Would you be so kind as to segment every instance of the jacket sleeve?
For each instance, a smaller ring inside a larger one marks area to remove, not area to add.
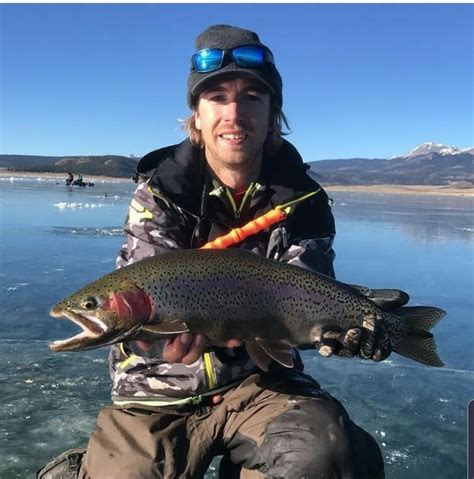
[[[335,253],[333,249],[333,244],[335,236],[335,224],[328,197],[325,191],[321,190],[319,194],[296,209],[292,218],[287,236],[287,248],[280,259],[289,263],[324,274],[333,278],[335,277],[334,266]]]
[[[150,189],[146,183],[142,183],[137,188],[130,203],[124,227],[126,238],[117,258],[115,265],[119,268],[148,257],[163,253],[169,250],[186,248],[189,244],[194,223],[193,218],[188,218],[189,214],[184,212]]]
[[[115,265],[120,268],[149,257],[174,249],[182,249],[188,246],[193,229],[193,218],[178,208],[149,188],[146,183],[141,183],[137,188],[131,200],[125,222],[124,230],[126,234],[126,239],[119,252]],[[160,357],[163,352],[164,340],[153,341],[153,346],[146,352],[137,347],[135,341],[127,341],[123,346],[125,352],[147,357]],[[109,366],[113,378],[115,360],[109,360]],[[112,347],[111,354],[120,355],[119,348]]]

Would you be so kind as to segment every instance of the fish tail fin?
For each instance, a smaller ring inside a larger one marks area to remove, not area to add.
[[[447,314],[444,310],[433,307],[418,306],[416,307],[403,307],[398,309],[395,313],[403,319],[407,326],[407,334],[400,343],[393,347],[394,351],[401,355],[427,365],[438,367],[444,366],[443,362],[438,355],[434,338],[430,330]]]
[[[446,315],[446,311],[439,308],[428,306],[413,306],[409,307],[404,307],[391,311],[403,318],[408,327],[408,333],[421,331],[429,331]]]

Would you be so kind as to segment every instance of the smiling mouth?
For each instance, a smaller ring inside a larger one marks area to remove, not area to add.
[[[226,134],[218,135],[222,138],[226,140],[233,141],[237,141],[246,139],[248,136],[249,135],[242,133],[238,133],[240,134]]]

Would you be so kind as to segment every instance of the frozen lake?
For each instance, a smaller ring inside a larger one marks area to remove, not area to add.
[[[320,357],[312,351],[303,352],[307,371],[326,389],[343,403],[355,421],[374,435],[380,444],[386,462],[387,478],[416,479],[428,477],[432,479],[462,478],[466,476],[466,410],[468,401],[474,397],[473,309],[474,272],[473,265],[474,228],[473,199],[452,197],[334,193],[337,233],[336,248],[336,272],[339,280],[373,287],[405,289],[411,295],[411,304],[438,305],[449,313],[434,330],[440,356],[446,365],[443,369],[429,368],[394,354],[383,363]],[[0,478],[28,478],[53,456],[68,448],[85,444],[100,408],[109,402],[110,388],[105,349],[74,353],[51,353],[47,346],[48,340],[66,337],[77,329],[67,322],[53,320],[48,313],[52,304],[80,286],[114,269],[115,257],[123,238],[121,229],[134,185],[131,181],[97,183],[93,188],[69,189],[53,180],[0,178],[0,351],[3,362],[0,378],[3,400],[0,406]]]

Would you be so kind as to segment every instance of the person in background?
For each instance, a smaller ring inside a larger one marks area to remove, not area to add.
[[[205,336],[185,333],[165,341],[130,341],[111,347],[110,359],[113,404],[100,412],[85,453],[74,451],[73,468],[77,477],[99,479],[203,478],[214,456],[222,455],[219,471],[220,478],[339,478],[376,479],[384,477],[383,459],[375,439],[352,421],[344,407],[307,374],[297,349],[293,351],[295,367],[289,370],[274,362],[267,373],[258,369],[237,339],[208,349]],[[283,128],[288,126],[282,110],[282,80],[271,51],[253,31],[227,25],[212,25],[197,37],[188,82],[187,99],[192,113],[187,122],[188,138],[180,143],[155,150],[143,157],[136,170],[140,182],[131,201],[125,225],[126,239],[117,261],[118,268],[174,249],[197,248],[261,216],[276,206],[291,202],[293,208],[284,220],[257,232],[235,245],[254,253],[333,276],[335,224],[326,192],[307,173],[307,168],[295,147],[283,138]],[[379,361],[391,354],[384,331],[369,324],[342,334],[328,330],[316,347],[322,355],[358,356]]]
[[[71,185],[74,181],[74,174],[73,176],[72,172],[68,172],[66,180],[66,186],[67,186]]]

